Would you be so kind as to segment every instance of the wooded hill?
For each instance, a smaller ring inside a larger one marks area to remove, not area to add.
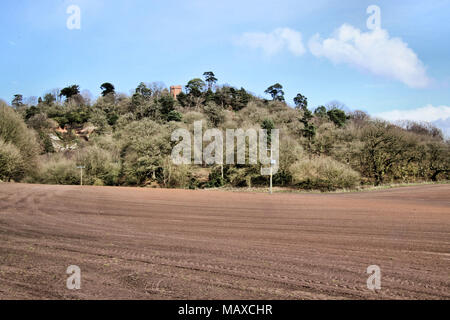
[[[450,173],[450,143],[444,139],[441,131],[427,123],[406,122],[394,124],[374,119],[362,111],[346,111],[337,103],[312,108],[304,95],[298,94],[294,100],[295,108],[289,106],[284,99],[283,87],[277,83],[264,92],[272,99],[259,98],[244,89],[216,85],[217,80],[212,72],[204,72],[204,79],[196,78],[189,82],[175,100],[163,85],[158,83],[140,83],[132,95],[118,94],[111,83],[101,84],[102,95],[94,101],[87,95],[81,93],[78,85],[51,91],[35,101],[24,103],[22,95],[16,95],[10,105],[0,101],[0,180],[7,181],[55,184],[80,184],[78,165],[85,165],[84,183],[94,185],[148,186],[178,188],[205,188],[225,186],[244,187],[267,185],[268,177],[260,176],[260,165],[224,165],[223,177],[219,166],[174,165],[170,157],[172,148],[171,133],[178,128],[192,130],[194,121],[202,120],[205,128],[233,129],[237,128],[280,129],[280,167],[273,180],[275,186],[327,191],[345,188],[350,189],[363,185],[377,185],[395,182],[415,182],[448,180]]]

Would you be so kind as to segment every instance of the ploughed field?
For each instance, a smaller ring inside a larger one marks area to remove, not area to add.
[[[371,192],[336,194],[277,194],[125,188],[0,184],[0,299],[386,299],[450,299],[450,185],[437,185],[392,189]],[[374,292],[367,288],[367,268],[370,264],[381,267],[381,289]],[[68,290],[66,270],[71,264],[81,268],[81,290]]]

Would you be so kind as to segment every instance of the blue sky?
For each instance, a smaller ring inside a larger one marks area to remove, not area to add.
[[[76,84],[98,96],[100,83],[113,82],[119,92],[129,93],[140,82],[163,81],[166,85],[183,84],[206,71],[214,71],[220,82],[244,87],[260,97],[268,86],[278,82],[283,84],[288,102],[299,92],[308,96],[311,108],[335,100],[341,101],[351,109],[359,109],[394,120],[407,117],[443,122],[450,117],[450,25],[449,21],[450,0],[409,1],[351,0],[335,1],[323,0],[307,1],[291,0],[269,1],[258,0],[222,1],[200,0],[169,1],[62,0],[20,1],[2,1],[0,5],[0,98],[10,102],[14,94],[20,93],[26,96],[39,96],[51,89]],[[372,4],[381,8],[381,29],[377,35],[365,25],[369,15],[365,11]],[[70,30],[65,26],[69,15],[65,12],[70,5],[78,5],[81,11],[81,30]]]

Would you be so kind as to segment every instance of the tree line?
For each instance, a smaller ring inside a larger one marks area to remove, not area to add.
[[[206,127],[225,129],[248,128],[280,129],[280,169],[274,177],[274,185],[291,188],[312,189],[327,191],[345,188],[352,189],[362,186],[399,182],[444,181],[449,179],[450,146],[440,130],[427,123],[407,122],[394,124],[372,118],[362,111],[347,112],[338,102],[309,109],[307,97],[299,92],[293,100],[294,109],[286,103],[282,84],[277,83],[268,87],[265,93],[270,99],[256,96],[243,88],[221,85],[213,72],[203,72],[203,78],[193,78],[184,87],[184,91],[174,99],[162,83],[139,83],[130,95],[118,93],[112,83],[107,82],[100,84],[101,95],[94,101],[75,84],[59,90],[53,90],[34,100],[25,102],[22,95],[16,93],[9,106],[5,101],[0,102],[0,180],[37,183],[79,184],[79,176],[76,165],[86,166],[86,183],[96,185],[121,185],[190,188],[203,188],[229,186],[250,187],[267,184],[267,177],[260,176],[260,167],[251,164],[219,167],[213,166],[173,165],[169,157],[173,146],[170,135],[177,128],[192,129],[194,121],[203,120]]]

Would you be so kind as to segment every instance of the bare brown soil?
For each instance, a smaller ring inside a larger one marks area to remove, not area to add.
[[[450,185],[411,187],[372,192],[336,194],[274,194],[150,189],[0,184],[0,299],[450,299]],[[81,290],[71,291],[66,288],[66,268],[70,265],[79,265],[82,274]],[[382,273],[381,290],[374,292],[367,290],[368,265],[379,265]]]

